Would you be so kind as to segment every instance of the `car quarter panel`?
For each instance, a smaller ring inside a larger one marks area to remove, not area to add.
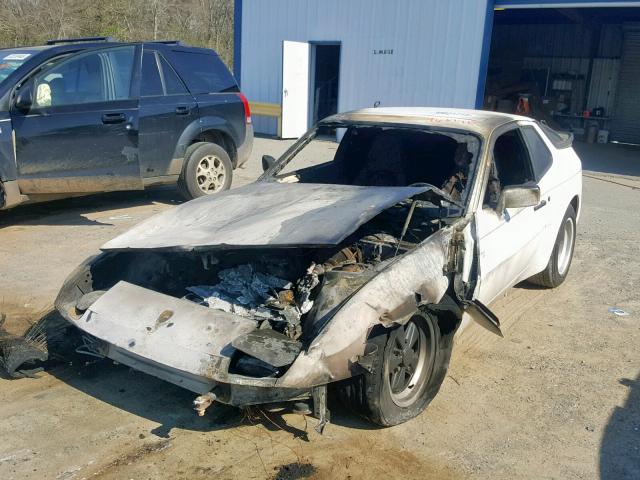
[[[416,313],[418,305],[438,303],[447,291],[450,280],[444,272],[454,228],[450,226],[439,230],[414,250],[393,261],[343,303],[333,317],[326,319],[327,323],[306,351],[302,352],[283,377],[278,380],[277,386],[294,388],[315,386],[347,378],[360,372],[355,364],[364,353],[368,334],[375,325],[389,326],[406,322]]]

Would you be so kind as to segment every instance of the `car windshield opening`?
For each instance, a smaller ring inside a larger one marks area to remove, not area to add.
[[[285,154],[271,173],[276,181],[287,183],[313,183],[364,186],[405,186],[427,184],[440,188],[454,200],[464,202],[468,193],[469,177],[474,170],[480,146],[479,138],[471,134],[429,130],[419,128],[354,125],[344,129],[341,141],[336,141],[336,137],[318,135],[319,130],[314,130]]]

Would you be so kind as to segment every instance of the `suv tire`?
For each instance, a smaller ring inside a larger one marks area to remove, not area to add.
[[[562,284],[566,278],[570,268],[574,250],[576,235],[576,214],[572,205],[569,205],[562,221],[551,256],[545,270],[531,277],[528,282],[547,288],[555,288]]]
[[[186,151],[183,169],[178,183],[181,194],[188,200],[220,192],[231,188],[233,169],[228,153],[220,146],[214,143],[204,142],[198,142],[190,146]]]

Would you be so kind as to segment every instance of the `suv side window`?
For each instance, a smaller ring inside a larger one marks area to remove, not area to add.
[[[234,79],[218,56],[212,53],[206,53],[190,52],[182,50],[172,50],[173,65],[186,84],[192,94],[231,92],[238,92],[239,90]]]
[[[490,172],[487,187],[485,192],[484,207],[495,208],[503,187],[526,184],[534,180],[534,175],[531,166],[531,159],[526,145],[519,129],[513,129],[501,135],[495,142],[493,149],[493,159],[490,168]]]
[[[133,70],[135,46],[125,46],[89,52],[62,58],[51,67],[36,75],[34,79],[34,107],[44,107],[81,104],[129,99],[131,95],[131,82]]]
[[[140,92],[141,90],[141,97],[160,96],[164,93],[156,56],[155,52],[146,50],[143,52],[142,63],[142,74]]]
[[[167,60],[163,56],[159,54],[158,56],[164,81],[166,91],[166,95],[170,95],[183,94],[188,93],[186,88],[183,83]]]
[[[181,94],[187,93],[186,87],[166,60],[158,53],[152,50],[147,50],[143,51],[142,66],[141,96],[146,97]]]
[[[533,170],[536,181],[539,181],[552,165],[553,157],[543,140],[537,132],[532,126],[523,126],[521,129],[529,148]]]

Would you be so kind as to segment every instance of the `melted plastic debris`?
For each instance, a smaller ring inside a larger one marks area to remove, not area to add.
[[[320,283],[319,276],[323,274],[325,270],[322,265],[317,265],[313,262],[303,277],[299,281],[297,286],[298,296],[298,302],[300,306],[301,313],[305,314],[310,311],[313,305],[313,301],[310,300],[310,296],[313,289]]]
[[[277,301],[279,291],[291,289],[292,285],[289,281],[270,275],[255,271],[250,263],[236,267],[223,270],[218,273],[221,282],[213,286],[203,285],[187,287],[187,291],[195,295],[196,299],[188,296],[188,298],[208,307],[249,317],[266,318],[274,318],[274,311],[264,306],[265,304]]]

